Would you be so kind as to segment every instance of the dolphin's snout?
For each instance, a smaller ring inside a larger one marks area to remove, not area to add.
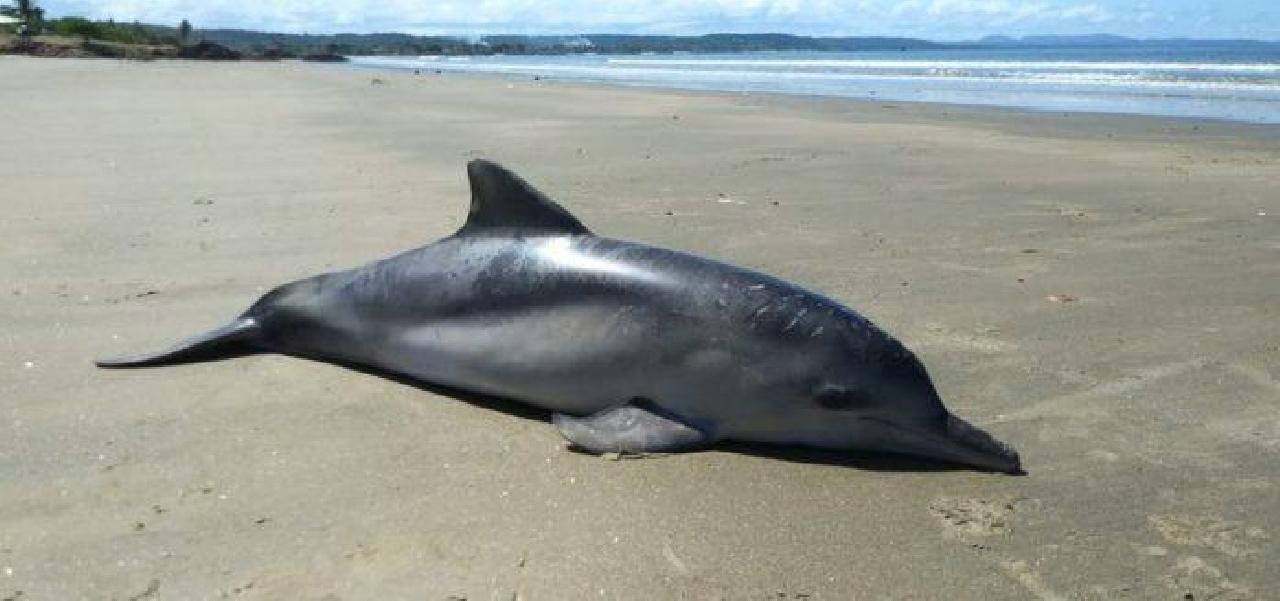
[[[926,424],[896,424],[885,421],[877,421],[885,435],[873,449],[877,450],[904,454],[1016,475],[1024,475],[1019,455],[1016,450],[962,419],[949,414],[943,420]]]
[[[944,436],[957,446],[957,451],[972,463],[978,466],[1014,474],[1023,474],[1020,457],[1016,450],[1010,446],[996,439],[986,432],[953,415],[947,415]]]

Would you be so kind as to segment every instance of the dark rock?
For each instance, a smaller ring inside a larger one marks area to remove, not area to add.
[[[181,58],[203,60],[241,60],[241,53],[219,44],[207,41],[203,41],[191,46],[182,47],[178,52],[178,57]]]
[[[308,62],[339,63],[350,61],[347,57],[338,54],[330,53],[315,53],[311,54],[302,55],[301,60]]]

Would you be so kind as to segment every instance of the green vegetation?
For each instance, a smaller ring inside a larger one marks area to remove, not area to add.
[[[38,8],[29,0],[18,0],[17,5],[0,5],[0,15],[19,19],[19,23],[4,26],[3,31],[28,36],[40,30],[43,19],[43,9]]]
[[[91,20],[74,15],[45,21],[43,11],[30,0],[13,0],[17,4],[0,7],[0,14],[22,20],[20,24],[0,25],[0,33],[19,33],[22,37],[8,51],[64,56],[83,54],[92,56],[167,57],[210,59],[267,59],[302,58],[321,61],[338,61],[343,56],[366,55],[414,55],[568,54],[583,53],[622,54],[689,52],[696,53],[759,51],[892,51],[978,48],[1134,45],[1165,43],[1161,40],[1137,40],[1115,36],[1034,36],[1016,39],[992,35],[977,42],[943,43],[903,37],[815,37],[784,34],[739,34],[729,33],[688,36],[589,34],[563,36],[491,35],[467,39],[443,36],[421,36],[398,33],[345,34],[284,34],[235,29],[196,29],[185,19],[176,27],[137,23]],[[56,44],[46,41],[43,50],[30,36],[49,34],[65,38]],[[1183,44],[1216,43],[1193,40],[1179,40]],[[78,51],[67,44],[80,46]]]
[[[167,58],[178,56],[190,58],[239,58],[238,54],[213,44],[201,44],[193,50],[181,48],[177,45],[179,29],[140,23],[118,23],[112,20],[96,21],[76,16],[69,16],[56,19],[44,19],[44,12],[29,0],[20,0],[14,6],[0,6],[0,13],[8,17],[20,19],[19,23],[8,28],[19,36],[7,41],[0,39],[0,53],[17,53],[38,56],[63,57],[102,57],[144,59]]]
[[[473,40],[437,36],[421,36],[393,33],[315,35],[311,34],[282,34],[230,29],[213,29],[201,31],[204,38],[253,55],[260,55],[272,50],[285,56],[332,53],[349,55],[496,54],[560,54],[592,52],[618,54],[649,52],[727,52],[761,50],[897,50],[942,48],[942,44],[909,38],[862,37],[828,38],[775,34],[713,34],[698,36],[666,36],[599,34],[560,36],[492,35]]]
[[[283,34],[231,29],[195,30],[185,18],[177,27],[137,23],[120,23],[69,16],[45,21],[41,10],[30,0],[17,0],[17,6],[0,7],[0,11],[21,18],[26,25],[18,30],[31,35],[48,34],[83,40],[86,50],[96,53],[107,45],[135,46],[152,56],[160,56],[158,46],[173,46],[176,51],[163,54],[191,58],[229,58],[243,55],[250,58],[271,59],[302,57],[330,59],[338,55],[509,54],[562,54],[591,52],[617,54],[653,52],[728,52],[762,50],[900,50],[942,48],[942,44],[910,38],[860,37],[813,37],[782,34],[713,34],[697,36],[673,36],[594,34],[567,36],[492,35],[474,39],[389,33],[316,35],[308,34]],[[128,49],[116,47],[110,51],[128,53]]]
[[[314,34],[285,34],[229,29],[201,29],[201,35],[206,39],[241,51],[251,56],[292,57],[329,54],[352,55],[369,55],[472,54],[493,53],[485,45],[447,37],[423,36],[395,33],[318,35]]]
[[[44,25],[44,33],[126,44],[151,45],[176,45],[177,39],[173,29],[157,26],[138,23],[117,23],[113,21],[92,21],[79,17],[66,17],[47,21]]]
[[[354,34],[286,34],[228,29],[211,29],[196,31],[186,19],[177,27],[107,21],[93,21],[79,17],[64,17],[44,22],[43,33],[111,43],[144,46],[173,46],[180,49],[212,43],[240,53],[247,58],[268,59],[365,55],[413,55],[567,54],[591,52],[613,54],[633,54],[649,52],[728,52],[762,50],[899,50],[941,48],[942,44],[907,38],[824,38],[776,34],[714,34],[699,36],[664,36],[601,34],[570,36],[491,35],[473,39],[393,33]],[[179,50],[178,56],[197,58],[184,50]]]

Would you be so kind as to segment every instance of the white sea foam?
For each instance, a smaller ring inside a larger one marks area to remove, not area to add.
[[[1144,71],[1200,71],[1225,72],[1280,73],[1280,63],[1194,63],[1172,62],[1106,62],[1084,61],[993,61],[933,60],[863,60],[791,59],[785,60],[763,59],[647,59],[609,58],[610,64],[627,65],[708,66],[727,66],[880,69],[1006,69]]]
[[[583,55],[562,56],[392,57],[351,57],[355,66],[402,69],[429,68],[435,71],[485,73],[512,76],[540,76],[556,79],[671,88],[826,95],[1028,107],[1055,110],[1097,110],[1223,118],[1269,123],[1280,122],[1280,62],[1214,62],[1035,60],[918,60],[855,58],[777,58],[775,53],[771,58],[730,58],[712,57],[644,58]]]
[[[945,80],[953,82],[990,83],[1036,86],[1095,86],[1161,88],[1228,92],[1239,91],[1273,91],[1280,94],[1280,81],[1255,81],[1156,79],[1136,74],[1120,74],[1104,72],[1085,72],[1069,73],[1022,71],[1010,71],[997,74],[986,74],[965,69],[937,70],[921,73],[877,73],[720,69],[662,69],[659,63],[675,61],[650,61],[643,67],[611,68],[606,65],[578,65],[530,63],[509,63],[487,61],[456,65],[432,65],[450,70],[479,72],[577,75],[584,79],[650,79],[658,83],[698,81],[773,81],[782,80],[801,81],[926,81]],[[407,68],[415,66],[415,59],[360,57],[356,62],[370,65]],[[732,64],[744,64],[750,61],[739,61]]]

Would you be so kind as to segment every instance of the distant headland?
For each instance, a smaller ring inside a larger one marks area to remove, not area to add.
[[[383,55],[474,55],[517,54],[540,55],[570,54],[713,53],[763,51],[901,51],[1043,47],[1047,48],[1127,46],[1176,43],[1189,45],[1236,44],[1280,45],[1276,42],[1245,40],[1145,40],[1105,34],[1019,37],[989,36],[973,41],[943,42],[907,37],[858,36],[854,37],[820,37],[775,33],[719,33],[687,36],[612,34],[538,35],[424,36],[401,33],[332,34],[280,33],[235,29],[195,29],[187,22],[174,26],[89,20],[75,16],[44,20],[42,13],[23,13],[17,9],[0,7],[0,15],[9,19],[0,19],[0,52],[52,56],[101,56],[122,58],[273,59],[299,58],[335,62],[346,56]]]

